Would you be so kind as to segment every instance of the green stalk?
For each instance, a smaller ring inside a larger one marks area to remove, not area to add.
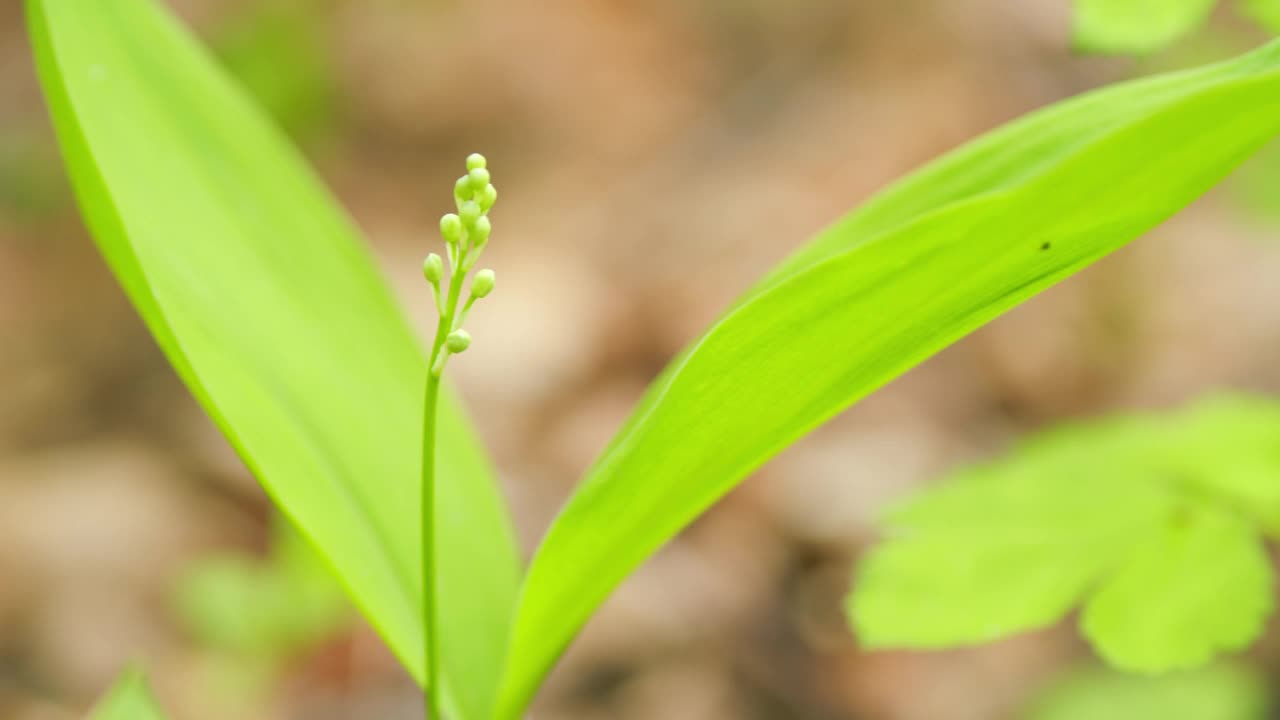
[[[488,295],[494,289],[495,277],[491,269],[481,269],[472,280],[470,298],[460,311],[459,302],[467,274],[481,253],[491,234],[492,226],[487,214],[497,197],[484,156],[474,153],[467,158],[467,173],[454,183],[454,196],[458,213],[446,213],[440,219],[440,231],[446,245],[450,274],[447,293],[440,295],[445,273],[444,261],[432,252],[423,261],[423,277],[430,283],[439,320],[427,365],[423,414],[421,503],[423,598],[422,608],[426,670],[425,711],[427,720],[444,720],[444,690],[440,635],[442,619],[437,584],[438,561],[436,532],[437,522],[436,450],[437,412],[442,374],[451,355],[464,352],[471,343],[470,335],[460,326],[475,301]]]
[[[443,720],[442,703],[442,674],[440,665],[438,608],[436,588],[435,505],[436,488],[435,475],[436,423],[441,374],[435,369],[444,349],[445,341],[452,328],[462,288],[464,272],[457,266],[451,276],[447,299],[440,317],[428,362],[424,406],[422,449],[422,494],[421,499],[424,594],[423,603],[427,681],[426,696],[427,719],[432,720]]]

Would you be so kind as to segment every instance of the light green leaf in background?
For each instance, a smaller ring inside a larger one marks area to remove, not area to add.
[[[1085,604],[1081,620],[1082,629],[1100,655],[1115,667],[1129,671],[1153,673],[1193,667],[1205,663],[1220,652],[1243,649],[1261,634],[1266,619],[1273,607],[1271,566],[1257,530],[1237,515],[1206,504],[1184,507],[1181,512],[1140,546]]]
[[[164,716],[150,693],[142,673],[137,670],[128,670],[121,675],[116,684],[91,712],[88,720],[164,720]]]
[[[1280,404],[1239,394],[1210,397],[1176,413],[1125,416],[1051,430],[1022,444],[1004,459],[964,471],[893,510],[885,519],[885,539],[862,558],[848,606],[858,640],[870,647],[936,648],[979,643],[1057,622],[1079,603],[1084,605],[1082,628],[1100,654],[1116,667],[1146,672],[1165,671],[1200,664],[1219,652],[1241,648],[1257,637],[1271,608],[1271,573],[1258,526],[1269,520],[1280,475]]]
[[[210,41],[214,52],[222,65],[281,129],[300,142],[306,143],[322,137],[334,120],[337,96],[336,70],[321,39],[325,36],[326,4],[315,0],[262,0],[247,6],[215,30]]]
[[[419,483],[421,397],[426,368],[422,350],[351,224],[299,157],[196,42],[152,0],[27,0],[27,13],[38,69],[84,218],[113,270],[178,373],[286,514],[328,559],[358,604],[416,678],[424,678]],[[487,717],[505,644],[519,570],[512,533],[484,455],[455,401],[441,408],[440,506],[451,521],[439,532],[440,578],[446,693],[453,720]]]
[[[498,717],[517,717],[547,670],[601,601],[642,561],[755,468],[817,425],[990,319],[1159,224],[1221,180],[1230,170],[1280,132],[1280,43],[1226,64],[1130,84],[1084,97],[1029,117],[919,172],[828,231],[743,299],[665,371],[557,518],[536,554],[522,590]]]
[[[1230,188],[1237,204],[1244,211],[1264,229],[1270,231],[1270,239],[1274,239],[1276,235],[1275,230],[1280,227],[1280,194],[1275,191],[1275,187],[1280,187],[1280,142],[1273,142],[1245,165],[1231,184]]]
[[[1187,411],[1165,420],[1170,435],[1148,457],[1165,457],[1167,475],[1178,477],[1189,491],[1209,494],[1225,506],[1248,518],[1271,536],[1280,537],[1280,403],[1266,398],[1235,394],[1210,397],[1197,403]]]
[[[1280,0],[1240,0],[1244,13],[1274,33],[1280,33]]]
[[[261,661],[266,668],[279,664],[321,642],[341,628],[349,615],[341,589],[328,566],[286,521],[277,520],[268,558],[262,558],[243,553],[226,552],[199,559],[184,571],[177,585],[174,604],[179,615],[200,644],[244,661]]]
[[[1206,21],[1216,4],[1216,0],[1075,0],[1073,33],[1075,46],[1083,51],[1120,54],[1148,54],[1162,49],[1196,28]]]
[[[250,715],[268,700],[273,684],[302,656],[338,634],[351,618],[347,601],[330,568],[284,519],[276,518],[269,555],[263,557],[245,552],[224,551],[200,558],[185,568],[176,585],[173,606],[185,629],[202,650],[195,671],[201,678],[204,710],[213,716],[236,718]]]
[[[1196,671],[1170,674],[1157,678],[1127,675],[1095,668],[1075,672],[1058,682],[1041,696],[1025,716],[1026,720],[1207,720],[1265,720],[1267,716],[1268,696],[1266,684],[1259,674],[1245,667],[1230,665],[1219,665]]]
[[[887,541],[860,559],[857,591],[850,598],[849,614],[861,645],[869,648],[890,647],[939,648],[982,643],[1053,624],[1066,615],[1127,551],[1142,541],[1174,512],[1172,498],[1160,485],[1143,481],[1116,485],[1111,476],[1078,472],[1078,467],[1064,462],[1048,473],[1038,471],[1055,467],[1049,461],[977,469],[900,509],[887,520]]]

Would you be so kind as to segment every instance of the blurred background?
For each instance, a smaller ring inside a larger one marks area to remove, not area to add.
[[[744,289],[808,236],[904,172],[1021,113],[1104,83],[1226,56],[1259,43],[1266,35],[1225,8],[1195,34],[1147,60],[1087,57],[1071,52],[1069,0],[651,0],[546,0],[536,3],[428,0],[174,0],[175,7],[302,147],[364,231],[423,335],[434,315],[419,269],[466,153],[486,152],[502,194],[487,262],[501,274],[499,301],[484,304],[468,323],[479,342],[451,370],[499,467],[526,553],[655,373]],[[1017,437],[1060,421],[1125,409],[1173,406],[1222,387],[1280,395],[1280,148],[1269,149],[1208,198],[1140,241],[1005,316],[861,403],[770,463],[644,566],[593,619],[536,701],[533,718],[907,720],[1268,717],[1268,678],[1280,673],[1280,638],[1269,637],[1238,663],[1153,683],[1098,672],[1071,624],[980,648],[935,653],[859,652],[840,609],[858,552],[873,540],[876,511],[960,464],[993,456]],[[334,720],[420,718],[421,697],[378,638],[350,609],[308,549],[278,523],[264,494],[175,377],[96,253],[75,211],[36,82],[19,2],[0,4],[0,720],[79,718],[125,663],[140,658],[175,719]]]

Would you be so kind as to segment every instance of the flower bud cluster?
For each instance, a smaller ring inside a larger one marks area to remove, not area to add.
[[[493,227],[488,216],[497,199],[497,191],[492,182],[486,159],[481,154],[472,154],[467,159],[467,172],[455,182],[454,195],[457,212],[447,214],[441,218],[441,233],[449,249],[455,268],[461,268],[464,273],[470,269],[488,242]]]
[[[478,270],[471,282],[469,296],[462,308],[458,307],[462,284],[488,243],[493,228],[488,214],[497,201],[497,191],[491,181],[486,158],[479,154],[471,154],[466,161],[467,172],[455,182],[454,195],[457,212],[445,214],[440,221],[440,233],[445,242],[450,272],[449,281],[446,288],[444,260],[434,252],[428,255],[423,264],[424,277],[432,286],[440,321],[432,357],[432,372],[439,376],[449,355],[464,352],[470,344],[472,338],[461,326],[474,303],[492,292],[496,283],[495,273],[489,269]]]

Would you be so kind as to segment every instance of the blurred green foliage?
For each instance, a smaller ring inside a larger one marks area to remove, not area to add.
[[[1202,26],[1219,4],[1217,0],[1075,0],[1073,34],[1075,47],[1081,51],[1125,55],[1148,55],[1165,49]],[[1240,13],[1273,32],[1280,32],[1280,0],[1236,0],[1235,6]]]
[[[1265,27],[1276,33],[1280,33],[1280,0],[1243,0],[1243,12]]]
[[[1126,54],[1145,54],[1161,49],[1190,32],[1206,20],[1216,4],[1216,0],[1075,0],[1074,41],[1078,49],[1091,52]]]
[[[862,559],[848,609],[862,643],[874,647],[945,647],[983,642],[1055,623],[1082,602],[1081,626],[1098,652],[1118,668],[1156,673],[1201,664],[1221,651],[1242,649],[1257,637],[1272,606],[1272,569],[1262,544],[1263,534],[1280,534],[1280,404],[1249,396],[1223,395],[1201,401],[1179,413],[1132,415],[1053,429],[1023,444],[1002,460],[960,471],[951,480],[924,492],[888,513],[885,540]]]
[[[332,127],[337,106],[336,70],[329,51],[323,44],[328,16],[327,4],[316,0],[272,0],[249,5],[247,10],[215,29],[211,42],[212,49],[224,65],[282,129],[297,141],[305,143],[319,141]]]
[[[349,618],[343,591],[322,559],[285,521],[279,520],[269,556],[264,559],[244,553],[229,553],[212,556],[190,568],[180,580],[176,595],[177,610],[202,645],[236,655],[280,659],[323,640],[341,626]]]
[[[115,685],[90,713],[88,720],[163,720],[163,716],[150,692],[142,673],[136,669],[129,669],[122,673]]]
[[[16,128],[0,128],[0,214],[21,221],[33,221],[64,212],[69,208],[69,187],[61,169],[56,146],[51,136],[38,134],[33,131]]]
[[[323,559],[282,519],[277,521],[269,555],[265,559],[245,553],[228,553],[211,556],[191,567],[179,581],[174,597],[177,614],[198,643],[213,652],[205,678],[220,699],[254,701],[291,659],[304,654],[338,631],[351,617],[343,591]]]
[[[1273,142],[1259,154],[1242,165],[1232,186],[1233,194],[1241,208],[1253,216],[1270,224],[1280,226],[1280,143]]]
[[[1069,674],[1043,694],[1024,717],[1029,720],[1263,720],[1267,717],[1268,697],[1266,685],[1258,674],[1249,668],[1231,665],[1220,665],[1200,670],[1152,678],[1129,676],[1098,668],[1086,669]]]

